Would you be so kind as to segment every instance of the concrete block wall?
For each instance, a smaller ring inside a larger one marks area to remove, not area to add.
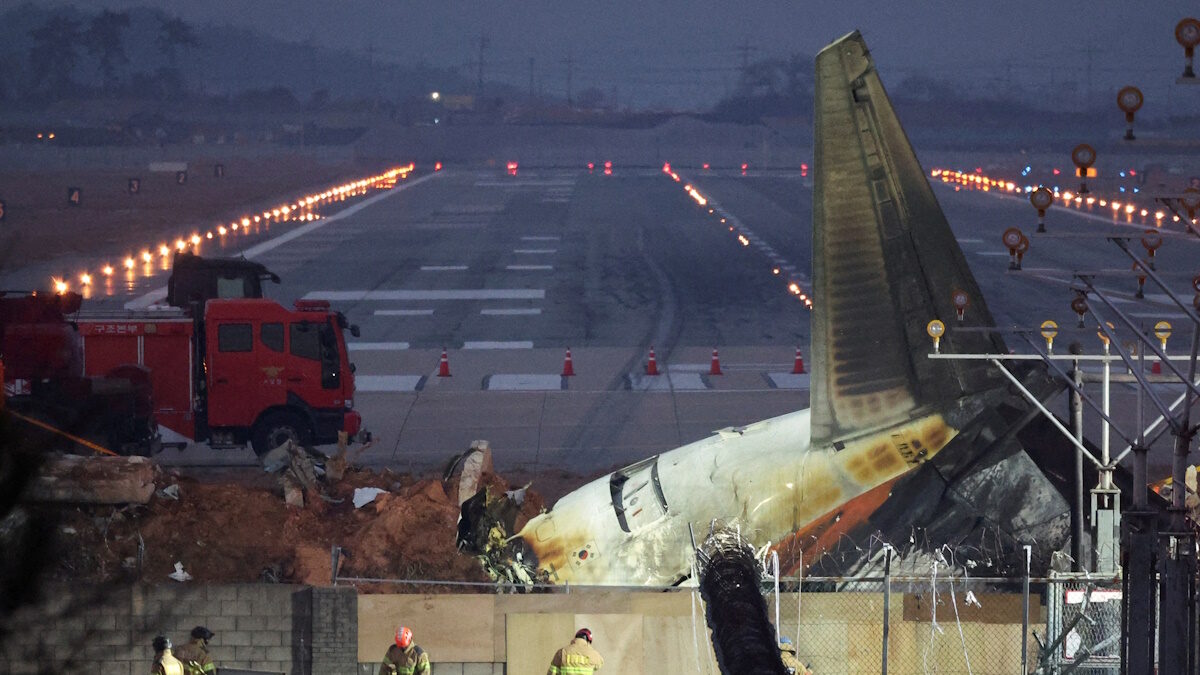
[[[343,587],[339,588],[314,588],[310,589],[311,605],[311,673],[323,675],[358,675],[358,628],[357,591],[353,588]]]
[[[349,668],[310,669],[315,655],[313,634],[326,635],[328,630],[312,631],[314,589],[299,586],[258,584],[208,586],[191,585],[139,586],[106,589],[59,587],[46,588],[39,605],[22,608],[0,621],[0,672],[18,674],[46,672],[95,672],[123,675],[147,672],[153,655],[150,641],[161,632],[177,643],[186,642],[194,625],[205,625],[216,634],[209,646],[218,667],[280,673],[351,673],[357,661],[355,639],[346,640]],[[355,631],[356,609],[352,609],[355,595],[333,589],[340,616],[351,613],[350,630]],[[335,664],[338,653],[318,652],[323,664]]]

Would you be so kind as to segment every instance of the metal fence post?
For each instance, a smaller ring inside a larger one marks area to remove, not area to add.
[[[884,586],[883,613],[882,649],[881,670],[882,675],[887,675],[890,625],[891,567],[893,548],[887,544],[885,554]]]
[[[331,586],[336,586],[338,579],[338,571],[340,559],[340,554],[341,550],[339,546],[333,545],[331,548]]]
[[[1026,557],[1026,567],[1023,582],[1022,605],[1023,620],[1022,624],[1021,657],[1021,671],[1022,675],[1027,675],[1028,671],[1028,639],[1030,628],[1029,622],[1030,604],[1031,548],[1030,544],[1024,546]]]

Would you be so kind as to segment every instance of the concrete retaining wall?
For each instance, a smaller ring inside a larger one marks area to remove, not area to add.
[[[48,672],[101,672],[114,675],[132,675],[148,672],[153,654],[150,641],[161,632],[178,644],[188,641],[191,628],[203,624],[215,633],[210,647],[216,663],[223,668],[279,673],[349,675],[356,673],[357,602],[354,589],[314,589],[303,586],[250,584],[213,586],[194,585],[160,586],[141,585],[116,589],[48,588],[40,606],[24,608],[3,620],[3,638],[0,642],[0,672],[18,674]]]

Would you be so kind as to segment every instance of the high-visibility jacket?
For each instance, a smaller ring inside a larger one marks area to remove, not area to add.
[[[194,639],[188,643],[181,646],[175,651],[175,655],[184,665],[186,675],[213,675],[216,671],[216,667],[208,653],[203,640],[199,639]]]
[[[575,638],[565,647],[560,649],[555,653],[548,671],[547,675],[589,675],[603,666],[603,659],[585,638]]]
[[[172,650],[168,648],[159,654],[155,661],[151,671],[152,675],[185,675],[184,665],[172,654]]]
[[[431,675],[431,670],[429,656],[418,646],[411,643],[407,649],[402,649],[394,643],[386,652],[378,675]]]
[[[787,643],[780,643],[781,659],[788,673],[795,675],[811,675],[812,671],[807,668],[797,657],[795,647]]]

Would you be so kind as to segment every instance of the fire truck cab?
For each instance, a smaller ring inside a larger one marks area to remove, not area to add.
[[[361,416],[353,410],[354,384],[353,365],[349,362],[342,330],[358,331],[324,301],[298,301],[290,309],[270,299],[208,299],[199,317],[174,308],[133,313],[80,315],[77,320],[82,343],[85,373],[103,373],[118,365],[133,364],[148,368],[153,386],[156,418],[161,425],[193,441],[207,441],[214,447],[235,447],[249,443],[260,455],[290,439],[304,445],[335,443],[341,430],[353,437],[361,434]]]

